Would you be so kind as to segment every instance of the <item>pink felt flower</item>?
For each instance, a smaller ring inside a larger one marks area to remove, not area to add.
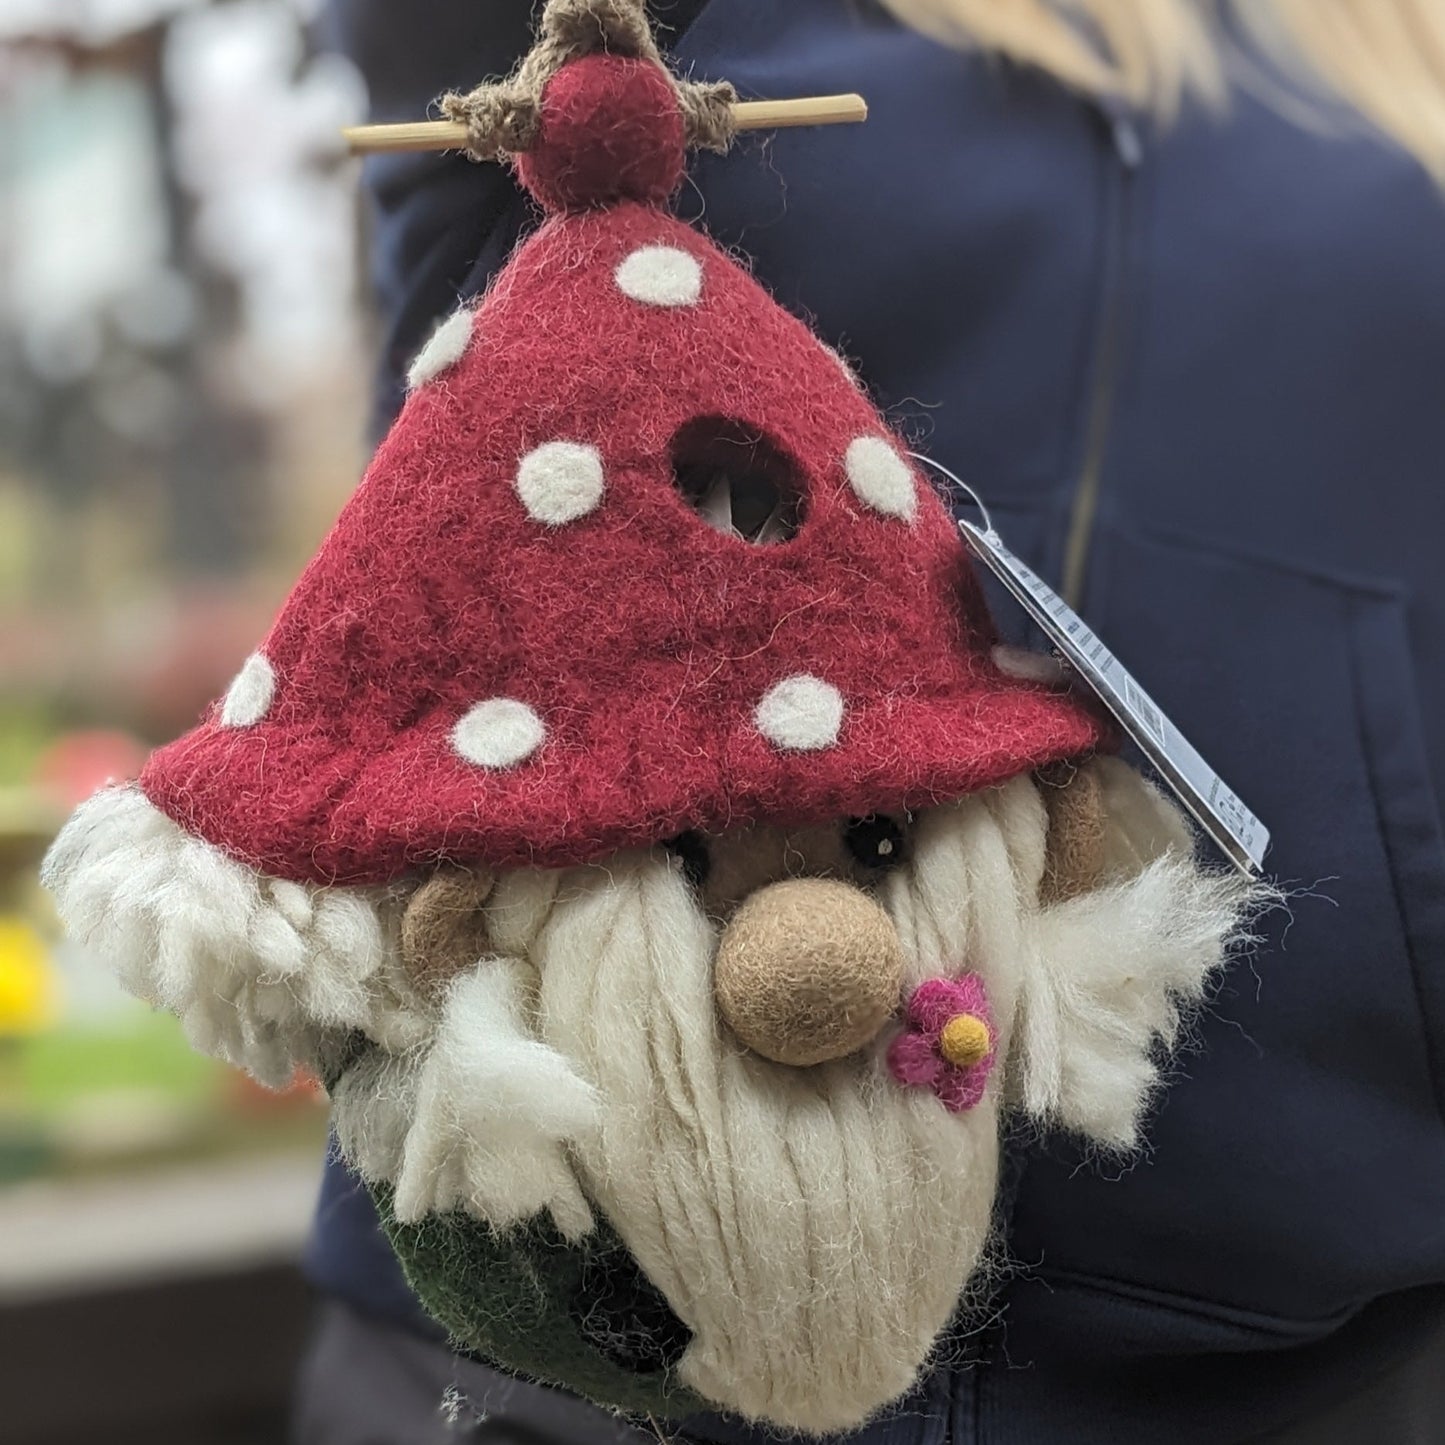
[[[917,986],[907,1005],[905,1030],[891,1043],[887,1060],[893,1077],[905,1086],[930,1088],[950,1112],[961,1112],[975,1106],[982,1097],[995,1057],[995,1036],[985,985],[979,976],[970,972],[957,979],[933,978]]]

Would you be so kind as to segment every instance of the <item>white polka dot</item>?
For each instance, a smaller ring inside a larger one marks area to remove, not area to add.
[[[836,742],[844,714],[843,698],[836,688],[812,675],[800,674],[783,680],[768,691],[756,709],[755,720],[759,731],[779,748],[807,751],[825,748]]]
[[[855,438],[849,445],[844,458],[846,474],[855,494],[867,505],[884,514],[911,521],[916,514],[917,500],[913,477],[909,467],[893,446],[879,436],[866,435]]]
[[[672,307],[696,304],[700,296],[703,278],[701,265],[690,253],[677,247],[654,245],[643,247],[631,253],[618,265],[614,274],[617,285],[630,298],[653,305]]]
[[[262,653],[256,652],[248,658],[228,688],[221,707],[220,724],[227,727],[244,727],[254,725],[265,717],[274,696],[275,676],[272,666]]]
[[[999,671],[1012,678],[1055,686],[1061,685],[1067,681],[1065,666],[1059,658],[1051,654],[1000,644],[992,648],[992,658]]]
[[[428,382],[461,359],[467,347],[472,332],[473,312],[464,306],[453,313],[438,325],[421,351],[412,362],[407,372],[407,388],[413,391]]]
[[[471,707],[453,728],[452,739],[457,751],[468,761],[490,769],[505,769],[521,762],[535,752],[545,739],[545,727],[535,711],[518,700],[503,697],[490,699]]]
[[[525,455],[519,464],[514,485],[526,510],[533,519],[551,526],[558,526],[575,520],[593,511],[601,501],[604,489],[604,470],[600,454],[594,446],[560,440],[543,444]]]

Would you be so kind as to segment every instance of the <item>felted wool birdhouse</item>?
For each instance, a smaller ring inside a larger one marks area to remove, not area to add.
[[[279,1083],[300,1063],[327,1080],[343,1155],[370,1186],[411,1284],[462,1349],[625,1410],[676,1419],[705,1406],[814,1433],[855,1425],[909,1389],[973,1285],[988,1241],[1002,1119],[1009,1111],[1127,1150],[1167,1043],[1234,935],[1243,889],[1200,865],[1175,808],[1108,750],[1108,730],[1068,687],[1000,649],[957,528],[845,364],[702,233],[668,214],[694,102],[643,47],[601,21],[552,54],[518,147],[520,174],[547,214],[479,303],[446,319],[411,368],[409,399],[365,477],[261,645],[194,731],[154,753],[137,783],[105,790],[80,808],[52,849],[45,874],[70,927],[116,963],[129,989],[180,1016],[195,1045]]]

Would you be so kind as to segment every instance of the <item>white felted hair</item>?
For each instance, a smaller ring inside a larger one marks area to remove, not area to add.
[[[916,817],[907,864],[888,875],[878,895],[900,936],[907,984],[974,971],[988,986],[1000,1065],[977,1107],[953,1115],[926,1089],[900,1087],[884,1064],[891,1029],[858,1055],[802,1070],[742,1050],[718,1023],[712,973],[719,935],[679,870],[662,854],[621,854],[604,867],[503,873],[485,905],[492,955],[457,976],[440,999],[418,995],[399,967],[399,898],[387,889],[320,889],[266,879],[173,825],[133,787],[106,791],[80,809],[52,848],[44,873],[71,930],[113,959],[130,989],[180,1014],[194,1042],[277,1083],[357,1029],[373,1042],[335,1085],[334,1118],[346,1158],[369,1180],[392,1183],[401,1220],[458,1207],[500,1228],[548,1210],[566,1238],[581,1238],[599,1209],[692,1334],[678,1377],[705,1398],[748,1417],[815,1433],[854,1426],[909,1388],[979,1266],[988,1238],[998,1163],[998,1115],[1004,1101],[1112,1147],[1129,1146],[1156,1075],[1155,1048],[1170,1041],[1236,932],[1250,889],[1198,868],[1179,812],[1121,763],[1097,762],[1109,824],[1103,889],[1040,908],[1049,815],[1027,776]]]
[[[931,1093],[896,1088],[874,1056],[862,1055],[800,1071],[737,1048],[717,1023],[711,973],[716,934],[678,870],[657,856],[630,855],[599,869],[569,871],[533,952],[542,978],[542,1035],[593,1080],[603,1100],[601,1132],[576,1151],[589,1193],[694,1336],[678,1367],[679,1378],[705,1397],[746,1415],[814,1433],[854,1425],[911,1385],[975,1265],[987,1236],[997,1160],[997,1109],[992,1095],[966,1116],[947,1115]]]
[[[1210,979],[1236,944],[1247,941],[1246,922],[1271,895],[1235,874],[1205,870],[1192,858],[1193,839],[1179,810],[1133,770],[1116,759],[1096,760],[1106,812],[1106,877],[1101,887],[1043,910],[1033,919],[1008,1071],[1011,1098],[1044,1123],[1079,1132],[1108,1147],[1134,1148],[1144,1108],[1158,1081],[1158,1048],[1175,1044],[1183,1014],[1201,1001]]]
[[[415,996],[399,966],[395,944],[396,908],[382,889],[329,889],[266,878],[174,824],[132,786],[107,788],[78,808],[48,852],[41,875],[69,932],[111,963],[128,992],[178,1015],[194,1047],[233,1063],[276,1087],[288,1081],[297,1063],[314,1068],[329,1038],[356,1028],[398,1050],[423,1040],[433,1027],[425,1001]]]
[[[1193,839],[1179,810],[1131,768],[1114,758],[1092,762],[1100,774],[1106,812],[1106,876],[1103,887],[1042,910],[1035,905],[1044,868],[1048,818],[1037,790],[1026,778],[923,815],[918,820],[912,869],[890,880],[889,908],[919,978],[945,971],[958,936],[988,983],[999,1033],[1008,1101],[1047,1125],[1078,1132],[1109,1148],[1127,1149],[1137,1144],[1140,1119],[1158,1079],[1160,1047],[1175,1043],[1182,1015],[1198,1002],[1233,946],[1245,940],[1244,922],[1269,896],[1234,875],[1206,870],[1193,857]]]
[[[1031,1114],[1115,1148],[1134,1148],[1144,1105],[1159,1076],[1154,1048],[1175,1042],[1182,1009],[1200,1001],[1210,976],[1223,960],[1222,941],[1233,938],[1245,889],[1231,876],[1205,874],[1181,856],[1164,856],[1131,881],[1104,887],[1046,909],[1038,918],[1016,1025],[1010,1077],[1019,1085],[1018,1099]]]
[[[414,1118],[395,1174],[378,1171],[371,1178],[395,1179],[394,1213],[405,1222],[460,1206],[500,1228],[549,1210],[564,1237],[578,1239],[592,1229],[592,1214],[564,1152],[593,1133],[598,1119],[598,1097],[561,1054],[536,1038],[527,1023],[527,996],[535,980],[526,964],[514,959],[488,958],[455,980],[447,992],[437,1033],[420,1066],[414,1089],[397,1081]],[[346,1149],[345,1129],[355,1108],[338,1111],[338,1132]],[[360,1097],[361,1127],[370,1133],[367,1099]]]

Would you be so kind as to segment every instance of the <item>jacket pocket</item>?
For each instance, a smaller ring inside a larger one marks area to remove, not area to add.
[[[1221,1312],[1325,1326],[1376,1294],[1445,1277],[1445,1174],[1438,1051],[1445,1042],[1445,856],[1429,778],[1402,595],[1392,584],[1309,572],[1281,562],[1153,536],[1116,532],[1100,541],[1103,601],[1088,618],[1192,741],[1274,833],[1268,869],[1292,894],[1288,907],[1261,920],[1262,947],[1230,968],[1153,1113],[1147,1154],[1123,1169],[1085,1167],[1068,1141],[1050,1141],[1028,1164],[1016,1197],[1014,1251],[1049,1272],[1177,1298],[1182,1313]]]
[[[1399,590],[1380,591],[1372,606],[1357,609],[1351,638],[1364,757],[1377,807],[1378,821],[1423,1018],[1438,1110],[1445,1116],[1445,1069],[1440,1052],[1445,1046],[1445,846],[1442,841],[1439,801],[1433,792],[1407,625],[1407,600]]]

